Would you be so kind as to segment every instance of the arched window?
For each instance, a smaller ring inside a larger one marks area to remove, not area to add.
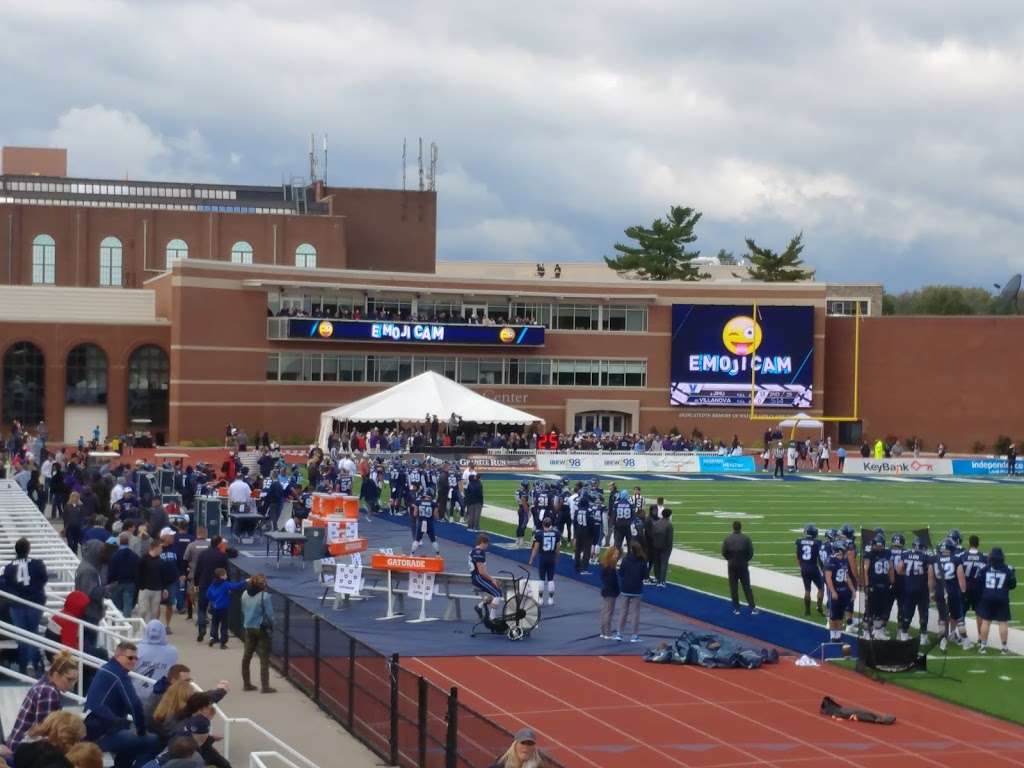
[[[118,238],[110,236],[105,238],[101,241],[99,252],[99,286],[122,286],[123,262],[123,250],[122,243]]]
[[[168,419],[169,391],[169,360],[163,349],[154,345],[147,345],[137,348],[130,356],[128,368],[128,396],[127,400],[129,421],[143,425],[166,426]]]
[[[32,248],[32,284],[55,284],[55,241],[50,235],[40,234],[33,239]]]
[[[45,359],[42,351],[35,345],[29,342],[17,342],[8,348],[3,356],[2,413],[2,424],[9,425],[16,419],[26,426],[36,424],[44,418],[45,408]]]
[[[316,268],[316,263],[317,253],[314,246],[307,243],[303,243],[296,248],[295,254],[297,267],[313,269]]]
[[[231,253],[231,263],[236,264],[253,264],[253,248],[247,241],[239,241],[232,246]]]
[[[66,363],[66,404],[75,405],[107,405],[108,362],[105,352],[95,344],[86,343],[76,346],[69,352]]]
[[[186,259],[188,258],[188,245],[184,240],[176,238],[169,241],[166,247],[166,268],[171,269],[174,262]]]

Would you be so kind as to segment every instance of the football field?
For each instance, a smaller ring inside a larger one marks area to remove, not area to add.
[[[722,540],[731,530],[732,520],[741,520],[755,547],[754,565],[797,575],[794,543],[808,523],[815,523],[823,536],[825,529],[851,523],[856,529],[882,527],[889,538],[895,531],[905,533],[909,546],[915,529],[929,527],[933,542],[938,542],[952,527],[961,530],[965,546],[969,535],[979,535],[983,551],[1001,545],[1010,564],[1024,567],[1024,510],[1024,483],[914,479],[885,480],[852,478],[836,475],[780,481],[750,475],[748,479],[692,476],[677,478],[620,475],[600,477],[604,488],[613,480],[620,490],[640,486],[648,504],[660,496],[673,511],[675,546],[718,557]],[[527,475],[484,475],[485,503],[513,509],[516,488]],[[1024,624],[1024,593],[1012,595],[1016,627]]]

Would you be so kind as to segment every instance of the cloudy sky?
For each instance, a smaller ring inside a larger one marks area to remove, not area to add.
[[[409,184],[416,184],[415,140],[421,136],[440,145],[438,249],[440,257],[563,261],[599,259],[629,224],[649,221],[676,203],[703,210],[699,246],[709,255],[724,247],[741,254],[745,236],[777,248],[803,229],[807,260],[828,281],[882,281],[890,290],[946,281],[989,286],[1024,268],[1024,106],[1024,8],[1018,0],[984,2],[694,2],[647,0],[578,3],[334,2],[102,2],[98,0],[5,0],[0,7],[0,144],[67,146],[72,175],[272,183],[306,172],[309,132],[329,133],[332,185],[400,186],[402,137],[410,141]]]

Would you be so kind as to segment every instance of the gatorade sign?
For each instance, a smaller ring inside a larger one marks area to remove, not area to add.
[[[371,562],[372,567],[376,569],[401,572],[432,573],[439,573],[443,571],[444,561],[441,557],[424,557],[408,555],[390,555],[382,553],[374,553]]]

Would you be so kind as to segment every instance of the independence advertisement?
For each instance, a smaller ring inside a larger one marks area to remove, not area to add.
[[[750,407],[752,370],[756,384],[754,405],[758,407],[809,408],[812,402],[814,319],[813,306],[758,306],[756,320],[749,305],[722,305],[676,304],[673,308],[671,347],[671,366],[670,401],[672,405],[687,406]]]

